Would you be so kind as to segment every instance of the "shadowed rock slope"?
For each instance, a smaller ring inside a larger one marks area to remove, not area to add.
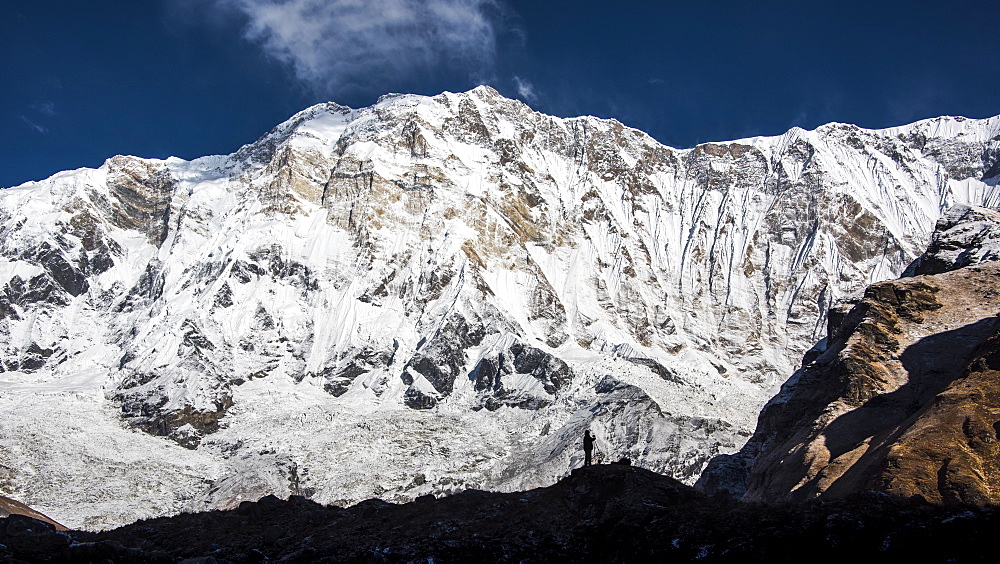
[[[1000,523],[996,509],[946,507],[870,493],[839,501],[773,506],[710,499],[676,480],[634,467],[614,464],[583,468],[550,487],[509,494],[468,491],[439,500],[428,496],[402,506],[371,499],[349,508],[325,507],[297,496],[285,502],[271,496],[236,509],[155,519],[100,533],[59,533],[39,522],[21,517],[0,520],[0,560],[83,562],[174,562],[196,557],[198,562],[507,562],[654,561],[744,562],[748,561],[799,562],[806,553],[811,561],[832,562],[865,554],[930,561],[988,562],[991,558],[982,541],[995,534]]]
[[[1000,297],[1000,261],[963,266],[993,257],[991,234],[998,225],[995,210],[962,208],[951,211],[939,223],[931,246],[909,271],[937,273],[874,284],[847,314],[831,313],[828,338],[806,356],[806,363],[763,410],[754,436],[737,455],[715,458],[698,483],[708,492],[727,492],[748,500],[797,500],[838,497],[872,489],[902,497],[918,496],[934,503],[995,504],[1000,501],[1000,445],[997,440],[1000,429]]]

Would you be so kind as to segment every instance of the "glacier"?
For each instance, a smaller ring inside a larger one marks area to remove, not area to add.
[[[71,527],[101,530],[149,517],[237,505],[270,494],[348,505],[374,496],[394,502],[474,488],[509,491],[551,484],[583,462],[580,440],[586,428],[597,437],[597,462],[624,459],[692,484],[713,455],[736,452],[752,434],[759,410],[797,367],[804,352],[825,336],[827,310],[876,281],[897,277],[924,249],[937,218],[953,205],[1000,206],[1000,116],[983,120],[943,117],[879,131],[835,123],[804,131],[675,149],[610,119],[550,117],[484,87],[436,96],[388,95],[364,110],[326,103],[306,109],[231,155],[159,160],[116,155],[97,169],[79,169],[0,191],[0,490]]]

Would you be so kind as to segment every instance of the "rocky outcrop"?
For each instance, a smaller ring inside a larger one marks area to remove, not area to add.
[[[987,261],[1000,260],[1000,210],[989,208],[957,205],[947,211],[938,221],[930,244],[926,252],[909,265],[902,275],[909,276],[940,273]]]
[[[166,238],[168,233],[172,199],[176,188],[177,180],[171,176],[167,167],[134,157],[116,156],[107,161],[107,172],[108,199],[100,192],[94,193],[93,199],[96,205],[110,218],[111,222],[119,228],[138,231],[146,235],[151,244],[160,245]]]
[[[715,459],[698,483],[709,492],[725,491],[752,501],[838,497],[873,489],[901,497],[916,496],[935,503],[1000,504],[1000,471],[996,467],[1000,421],[1000,381],[997,377],[997,348],[1000,337],[1000,295],[995,289],[1000,281],[1000,262],[989,261],[988,234],[998,227],[994,210],[964,208],[949,213],[939,224],[930,248],[914,270],[936,269],[940,272],[874,284],[854,307],[831,327],[826,341],[762,411],[755,434],[737,455]],[[980,259],[988,262],[959,267]]]
[[[560,389],[571,381],[573,377],[572,371],[564,361],[540,349],[515,341],[496,354],[483,357],[468,376],[474,383],[474,388],[482,393],[480,407],[494,411],[505,405],[530,409],[538,409],[551,403]],[[525,377],[530,380],[527,385],[520,381],[513,381]]]

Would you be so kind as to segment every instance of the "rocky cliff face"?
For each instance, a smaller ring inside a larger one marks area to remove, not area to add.
[[[904,497],[917,496],[936,503],[990,504],[1000,502],[1000,475],[995,465],[1000,414],[997,345],[1000,334],[1000,294],[995,290],[1000,279],[1000,262],[988,260],[995,257],[993,233],[1000,225],[996,210],[957,206],[940,220],[929,249],[908,271],[931,273],[873,285],[847,314],[831,324],[824,350],[817,350],[762,412],[755,435],[739,454],[714,461],[699,483],[710,491],[727,490],[750,500],[806,499],[820,496],[829,498],[872,489]]]
[[[1000,259],[1000,212],[996,209],[958,205],[953,207],[938,220],[928,249],[904,271],[903,276],[911,276],[946,272],[962,267]]]
[[[579,434],[591,427],[605,460],[623,457],[691,483],[712,456],[737,449],[751,433],[757,409],[793,371],[793,362],[821,336],[829,306],[875,280],[894,277],[919,254],[940,211],[954,205],[997,201],[1000,119],[941,118],[877,132],[838,123],[783,135],[674,150],[612,120],[548,117],[483,86],[467,93],[388,97],[362,111],[326,103],[305,110],[232,155],[186,161],[113,157],[100,169],[72,171],[0,192],[0,260],[1,408],[10,414],[0,446],[0,487],[49,511],[53,484],[78,503],[62,521],[99,527],[186,508],[226,507],[270,493],[307,495],[321,502],[350,502],[376,495],[395,500],[474,487],[509,489],[550,483],[580,461]]]

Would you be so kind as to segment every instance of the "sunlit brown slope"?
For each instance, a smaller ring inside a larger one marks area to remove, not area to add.
[[[58,531],[66,531],[69,529],[22,503],[0,495],[0,518],[5,518],[11,515],[23,515],[54,525]]]

